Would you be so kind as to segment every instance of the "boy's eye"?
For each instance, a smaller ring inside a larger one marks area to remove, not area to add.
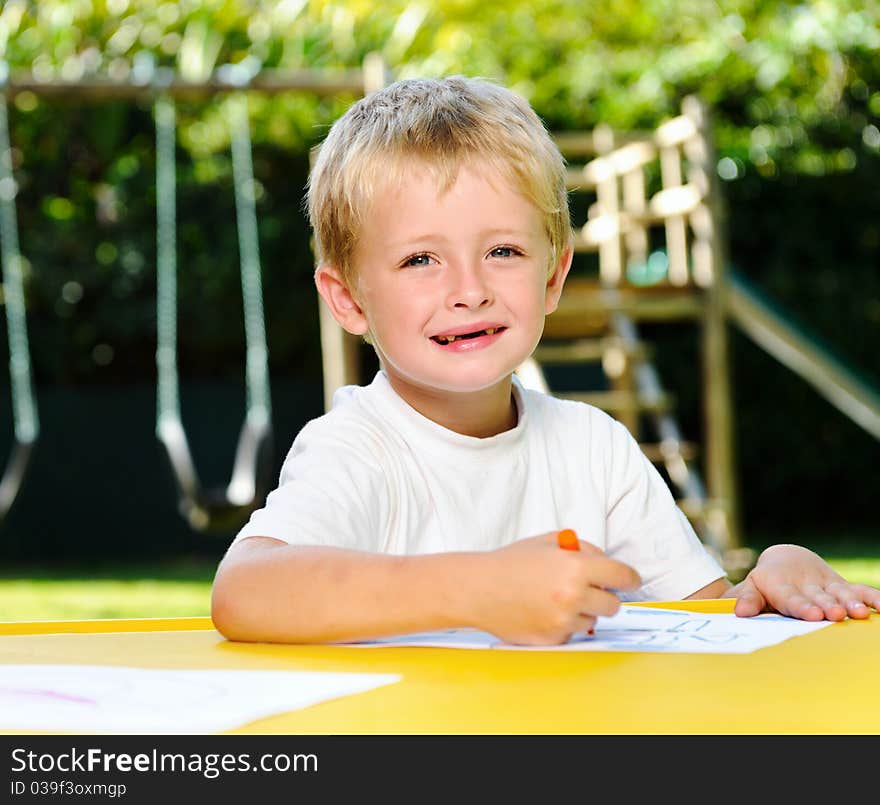
[[[431,260],[430,255],[422,253],[414,255],[406,259],[403,264],[404,266],[411,267],[426,266],[430,264]]]
[[[515,256],[521,254],[519,250],[513,247],[507,246],[499,246],[491,250],[489,254],[490,257],[499,257],[503,258]]]

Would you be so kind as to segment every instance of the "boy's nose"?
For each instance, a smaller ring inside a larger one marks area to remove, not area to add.
[[[464,266],[457,270],[450,272],[453,278],[448,299],[448,303],[450,307],[480,308],[491,303],[492,299],[492,292],[480,268]]]

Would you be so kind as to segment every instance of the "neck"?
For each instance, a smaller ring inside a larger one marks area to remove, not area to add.
[[[516,405],[512,394],[512,384],[510,375],[491,387],[473,392],[454,392],[414,387],[404,383],[391,374],[387,374],[390,384],[397,394],[413,408],[425,417],[442,426],[459,434],[479,438],[487,438],[514,428],[518,420]]]

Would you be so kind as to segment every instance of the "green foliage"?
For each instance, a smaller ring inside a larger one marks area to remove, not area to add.
[[[527,97],[553,130],[588,129],[602,121],[619,130],[646,129],[678,111],[682,96],[697,91],[710,105],[730,213],[731,260],[862,368],[875,367],[880,298],[877,276],[880,162],[880,6],[875,0],[645,0],[509,2],[498,0],[347,0],[7,0],[0,11],[0,54],[13,74],[24,71],[46,82],[94,77],[149,81],[152,69],[162,66],[196,82],[224,64],[246,64],[266,69],[336,71],[360,66],[368,52],[380,52],[395,77],[465,73],[501,80]],[[155,374],[155,132],[149,102],[88,102],[21,92],[10,105],[21,245],[26,261],[29,329],[38,385],[151,382]],[[790,404],[773,406],[756,391],[778,384],[779,367],[746,346],[736,352],[744,499],[769,518],[780,500],[797,501],[804,516],[874,521],[871,492],[879,481],[875,446],[808,390],[784,386],[772,399],[791,397]],[[184,376],[241,377],[244,346],[225,97],[179,103],[178,180],[181,364]],[[354,98],[323,98],[292,92],[250,99],[266,312],[272,372],[319,380],[320,364],[309,235],[301,209],[310,148]],[[691,371],[697,360],[684,345],[661,370],[680,401],[688,434],[699,435],[699,407]],[[809,483],[794,496],[787,483],[796,472],[809,473]]]
[[[698,90],[715,108],[721,146],[762,167],[765,175],[780,169],[809,172],[849,170],[862,148],[877,150],[876,118],[880,110],[880,6],[855,0],[828,0],[800,4],[778,0],[617,0],[611,3],[558,0],[533,3],[492,0],[391,1],[378,6],[364,0],[341,2],[294,0],[185,0],[176,3],[151,0],[9,0],[0,16],[0,49],[13,70],[29,68],[40,78],[74,80],[94,74],[125,80],[150,61],[194,80],[206,77],[215,66],[251,60],[265,68],[282,69],[359,67],[367,52],[380,51],[396,75],[478,74],[501,80],[524,93],[555,128],[588,128],[601,121],[623,129],[649,126],[677,110],[681,95]],[[303,147],[340,112],[340,104],[290,96],[261,103],[254,109],[259,138],[286,147]],[[185,128],[182,139],[194,152],[217,151],[227,137],[218,118],[209,115]]]

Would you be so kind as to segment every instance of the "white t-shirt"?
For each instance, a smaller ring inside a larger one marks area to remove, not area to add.
[[[514,375],[513,392],[519,415],[516,428],[488,438],[469,437],[444,428],[419,413],[395,393],[382,370],[368,386],[345,386],[336,392],[330,412],[307,423],[296,438],[282,468],[278,487],[268,495],[265,506],[253,513],[234,541],[260,535],[299,545],[322,545],[402,555],[496,549],[520,539],[566,528],[639,571],[644,586],[626,596],[628,600],[680,600],[725,574],[700,542],[661,477],[624,426],[597,408],[524,388]]]

